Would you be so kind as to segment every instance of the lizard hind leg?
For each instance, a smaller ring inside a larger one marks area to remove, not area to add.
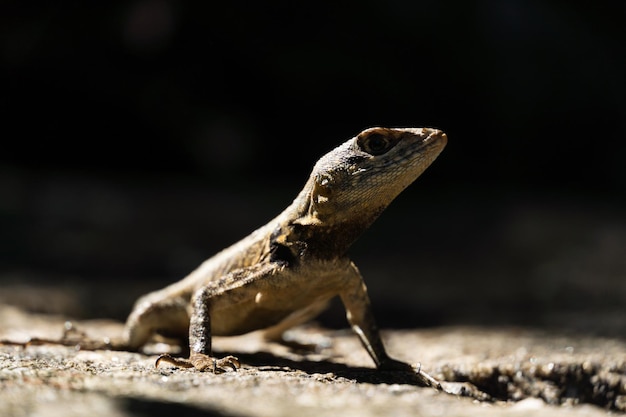
[[[155,292],[141,298],[136,304],[133,310],[127,319],[124,331],[124,339],[131,350],[140,350],[152,337],[156,332],[167,336],[182,339],[186,339],[188,334],[189,320],[189,314],[187,311],[187,300],[183,297],[175,297],[171,298],[165,297],[159,292]]]

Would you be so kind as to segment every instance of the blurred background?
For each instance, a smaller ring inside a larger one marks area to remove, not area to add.
[[[330,5],[269,1],[256,4],[138,0],[101,3],[29,5],[23,2],[3,2],[0,14],[1,113],[0,186],[0,302],[22,305],[30,310],[71,316],[125,318],[136,296],[180,279],[208,257],[262,225],[286,207],[298,193],[316,160],[334,147],[370,126],[431,126],[447,131],[450,144],[431,168],[392,205],[354,247],[351,253],[364,274],[381,326],[406,328],[461,324],[530,326],[624,336],[626,328],[626,165],[626,7],[623,2],[529,1],[351,1]],[[341,309],[337,304],[320,319],[328,326],[346,326]]]

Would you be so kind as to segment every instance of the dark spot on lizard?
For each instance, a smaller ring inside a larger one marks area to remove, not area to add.
[[[297,259],[297,258],[286,245],[275,243],[270,246],[270,262],[277,262],[286,266],[294,263]]]
[[[300,255],[300,250],[298,250],[298,245],[288,241],[287,238],[288,234],[284,231],[282,227],[277,227],[270,236],[270,262],[277,262],[286,266],[293,265],[298,262]]]

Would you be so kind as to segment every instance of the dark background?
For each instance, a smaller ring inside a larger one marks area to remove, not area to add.
[[[626,300],[626,168],[626,6],[621,2],[519,1],[361,1],[322,6],[316,3],[286,2],[229,3],[141,0],[137,1],[34,6],[5,1],[0,14],[1,111],[0,202],[0,301],[21,304],[38,311],[124,318],[135,296],[183,277],[201,261],[271,219],[295,197],[315,161],[324,153],[369,126],[433,126],[448,132],[448,148],[418,182],[403,193],[352,251],[367,280],[382,325],[404,327],[465,323],[534,325],[624,335],[623,305]]]

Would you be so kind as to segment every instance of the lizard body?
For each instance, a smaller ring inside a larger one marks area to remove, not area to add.
[[[370,128],[344,143],[321,158],[315,165],[305,186],[290,206],[272,220],[243,239],[207,260],[183,280],[139,298],[125,325],[124,342],[130,349],[139,349],[157,332],[189,338],[190,360],[175,359],[165,354],[158,359],[182,366],[216,370],[239,365],[234,357],[218,359],[211,357],[211,336],[240,334],[266,328],[269,336],[276,339],[284,330],[318,315],[333,296],[339,296],[344,304],[349,322],[377,366],[384,369],[410,369],[409,365],[390,358],[385,350],[372,314],[366,288],[358,269],[347,256],[348,248],[370,225],[397,195],[409,185],[430,165],[443,149],[447,141],[446,135],[439,130],[423,128],[390,129],[386,128]]]

